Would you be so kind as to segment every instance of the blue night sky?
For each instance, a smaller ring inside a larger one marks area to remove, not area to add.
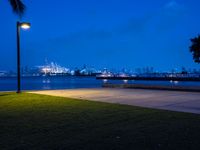
[[[84,63],[89,66],[100,68],[106,67],[111,68],[133,68],[151,66],[161,71],[170,70],[173,68],[181,68],[182,66],[200,69],[199,65],[194,63],[191,55],[188,49],[190,45],[189,39],[200,33],[200,0],[83,0],[58,0],[23,0],[27,6],[27,10],[22,20],[31,22],[32,26],[29,31],[21,31],[21,46],[22,66],[32,66],[44,64],[46,58],[50,61],[54,61],[61,65],[68,67],[82,67]],[[0,52],[0,70],[15,69],[16,63],[16,29],[15,24],[18,18],[12,11],[10,6],[7,0],[2,0],[0,3],[0,17],[1,21],[0,26]]]

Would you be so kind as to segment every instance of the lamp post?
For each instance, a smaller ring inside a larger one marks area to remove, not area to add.
[[[21,91],[21,81],[20,66],[20,30],[21,28],[27,30],[25,29],[29,29],[30,27],[30,23],[24,22],[17,22],[17,93],[20,93]]]

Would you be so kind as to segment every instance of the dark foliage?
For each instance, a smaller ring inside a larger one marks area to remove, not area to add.
[[[194,62],[199,63],[200,63],[200,35],[198,35],[198,36],[191,39],[192,45],[190,47],[190,52],[191,52],[193,56]]]
[[[24,3],[20,0],[7,0],[9,1],[14,12],[15,13],[21,17],[24,13],[25,9],[25,7]]]

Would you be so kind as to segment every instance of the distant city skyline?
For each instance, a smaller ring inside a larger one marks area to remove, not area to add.
[[[24,71],[27,72],[31,70],[35,70],[36,68],[40,70],[45,73],[46,71],[49,72],[49,70],[50,70],[56,73],[56,72],[65,73],[77,70],[81,71],[88,70],[92,71],[97,73],[98,72],[106,71],[116,73],[155,73],[177,73],[186,72],[190,73],[195,72],[197,71],[198,73],[200,72],[200,68],[188,68],[183,66],[181,67],[175,68],[171,68],[168,70],[160,70],[157,68],[152,67],[154,66],[136,67],[129,68],[121,67],[123,68],[118,68],[104,67],[98,68],[92,65],[83,64],[79,66],[73,67],[69,65],[63,66],[57,63],[58,62],[49,61],[45,60],[45,63],[38,65],[34,66],[30,66],[26,65],[27,66],[21,66],[21,72],[23,73]],[[0,67],[0,72],[7,72],[16,73],[16,70],[12,70],[6,69],[2,70]]]
[[[28,21],[32,24],[30,31],[26,32],[21,31],[21,44],[22,66],[35,66],[44,64],[45,59],[56,62],[62,66],[79,67],[84,64],[98,68],[113,68],[117,69],[126,68],[134,68],[153,67],[161,71],[168,71],[174,68],[179,68],[183,67],[200,69],[200,65],[194,63],[190,51],[189,53],[190,39],[199,34],[200,34],[200,22],[199,18],[200,12],[199,7],[200,1],[196,0],[189,1],[187,0],[165,0],[161,1],[157,0],[140,0],[135,1],[129,0],[119,0],[113,1],[99,0],[95,1],[91,0],[63,1],[44,0],[42,1],[24,1],[27,6],[26,14],[21,20]],[[0,17],[1,21],[0,28],[0,48],[1,52],[0,57],[0,70],[15,70],[16,64],[16,30],[15,25],[17,18],[12,12],[10,7],[7,1],[0,1]]]

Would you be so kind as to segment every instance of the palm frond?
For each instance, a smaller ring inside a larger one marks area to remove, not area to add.
[[[14,13],[15,13],[21,17],[24,13],[26,7],[25,7],[24,3],[20,0],[7,0],[9,1]]]

